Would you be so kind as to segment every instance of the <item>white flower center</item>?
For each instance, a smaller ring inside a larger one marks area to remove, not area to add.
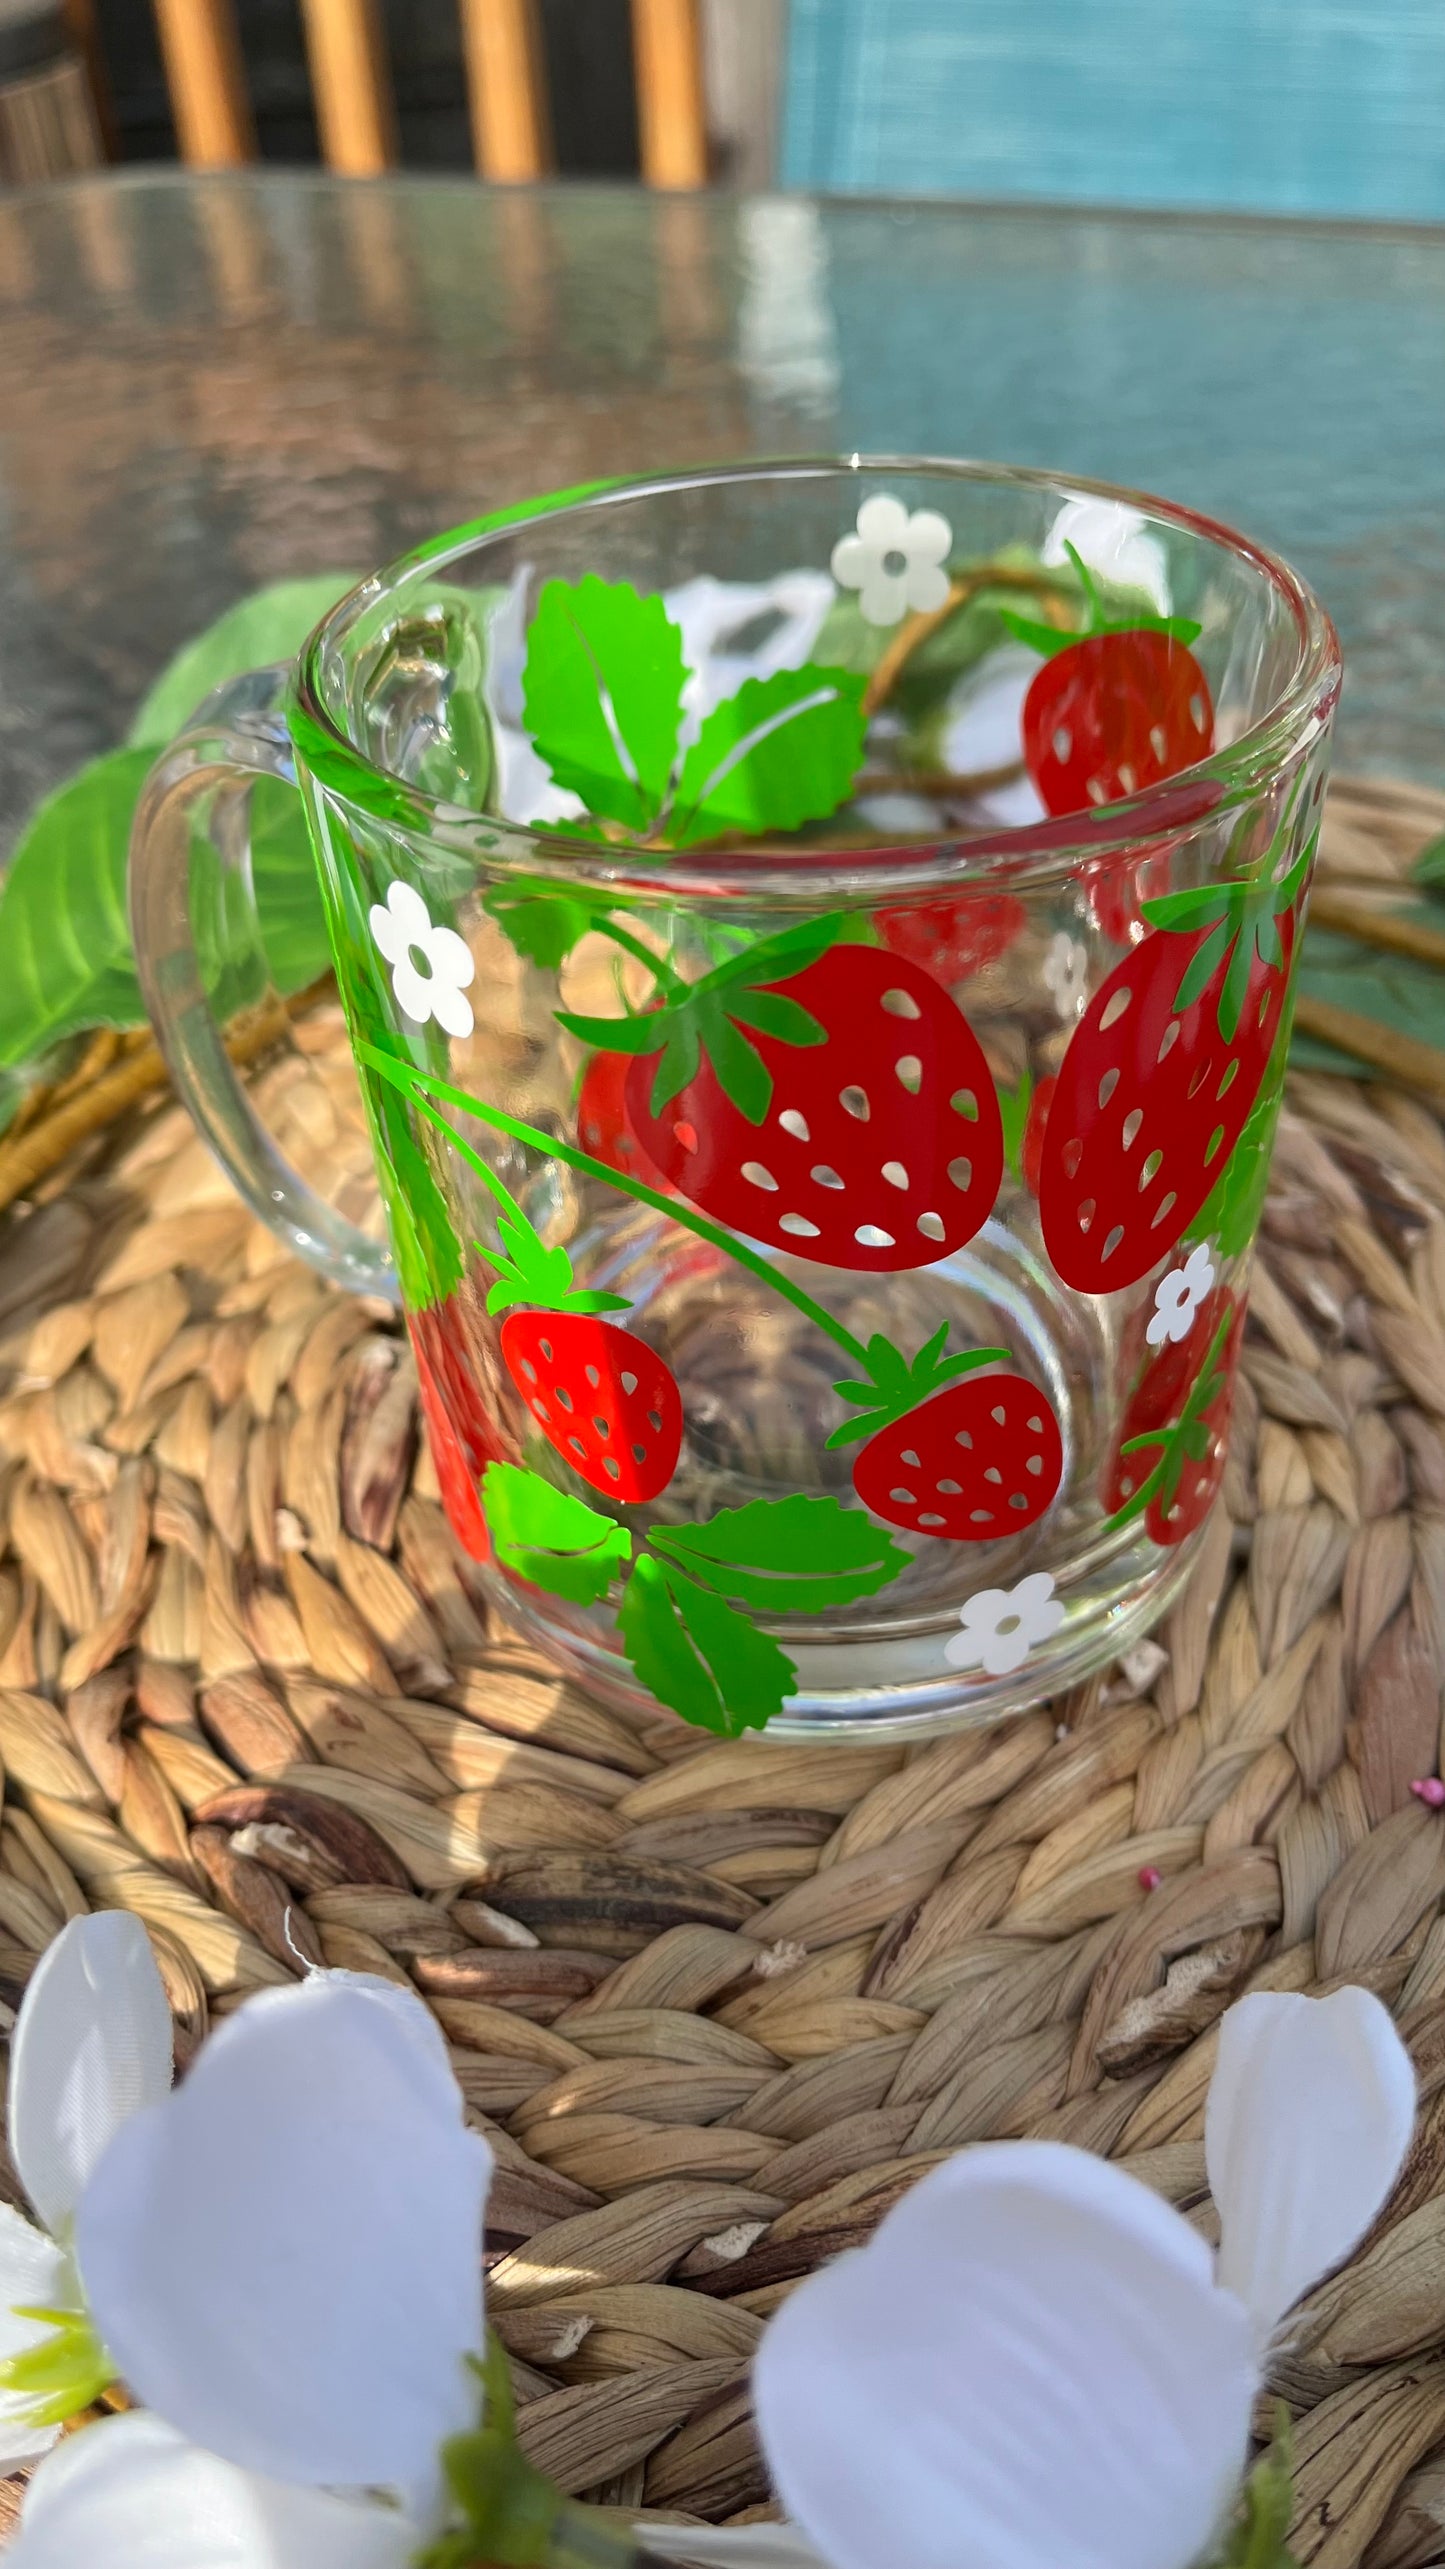
[[[905,573],[909,566],[907,554],[896,545],[888,548],[882,555],[880,567],[889,577],[898,577]]]
[[[406,959],[420,979],[431,980],[436,977],[431,955],[428,948],[413,940],[408,945]]]

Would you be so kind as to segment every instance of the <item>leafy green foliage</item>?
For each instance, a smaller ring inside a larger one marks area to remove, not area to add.
[[[560,787],[578,794],[591,813],[643,835],[650,827],[670,787],[684,680],[681,636],[659,596],[643,597],[627,583],[610,584],[590,573],[575,585],[556,578],[544,584],[530,628],[523,686],[525,717],[537,751]]]
[[[557,893],[551,886],[517,884],[485,896],[483,906],[505,932],[517,953],[547,970],[557,970],[597,921],[599,906]]]
[[[1318,823],[1287,873],[1277,880],[1274,872],[1292,817],[1294,797],[1258,867],[1244,880],[1193,888],[1148,900],[1141,905],[1141,915],[1150,926],[1168,933],[1193,934],[1209,929],[1184,966],[1173,1003],[1176,1014],[1187,1010],[1223,974],[1215,1009],[1223,1041],[1232,1043],[1239,1026],[1255,959],[1274,966],[1283,954],[1278,922],[1295,907],[1313,865],[1318,839]]]
[[[1430,840],[1416,857],[1411,870],[1415,880],[1431,891],[1436,891],[1445,885],[1445,832]]]
[[[867,1595],[890,1583],[912,1558],[859,1510],[845,1510],[834,1497],[795,1494],[778,1501],[759,1500],[717,1512],[705,1525],[653,1527],[650,1538],[655,1549],[705,1585],[768,1613],[817,1613]]]
[[[766,986],[795,976],[839,939],[844,922],[833,914],[752,943],[659,1008],[630,1017],[594,1018],[558,1010],[557,1022],[592,1048],[659,1059],[651,1093],[651,1111],[656,1114],[690,1082],[706,1056],[730,1101],[752,1122],[760,1125],[769,1108],[773,1083],[765,1063],[743,1029],[748,1026],[789,1043],[810,1047],[825,1040],[825,1030],[799,1002]]]
[[[866,1381],[842,1381],[833,1386],[841,1398],[861,1410],[861,1415],[840,1425],[825,1442],[832,1449],[871,1433],[904,1416],[950,1382],[989,1363],[1005,1360],[1008,1351],[1002,1348],[983,1348],[946,1357],[944,1353],[949,1325],[945,1321],[911,1360],[879,1332],[866,1343],[869,1377]]]
[[[1066,542],[1065,549],[1080,584],[1087,610],[1087,620],[1081,628],[1065,631],[1051,624],[1031,620],[1005,608],[1001,620],[1013,638],[1048,659],[1082,640],[1109,633],[1128,631],[1157,631],[1186,646],[1197,640],[1203,627],[1195,620],[1177,616],[1162,616],[1145,605],[1120,614],[1109,614],[1099,582],[1074,546]]]
[[[598,1603],[633,1552],[628,1530],[523,1467],[492,1462],[483,1476],[482,1501],[499,1563],[516,1576],[572,1603]]]
[[[521,1207],[509,1198],[498,1217],[498,1230],[503,1256],[496,1260],[476,1242],[477,1253],[496,1269],[496,1278],[487,1295],[487,1311],[495,1314],[519,1303],[540,1304],[562,1313],[593,1314],[630,1308],[626,1296],[575,1287],[570,1257],[562,1245],[545,1245]],[[496,1193],[506,1194],[497,1180]]]
[[[131,818],[152,759],[148,750],[127,750],[94,762],[42,804],[21,838],[0,897],[0,1063],[18,1063],[68,1034],[94,1026],[126,1027],[142,1021],[144,1013],[134,972],[126,907],[126,865]]]
[[[644,1556],[636,1564],[618,1610],[618,1628],[629,1660],[642,1685],[688,1721],[728,1737],[765,1725],[795,1688],[796,1672],[786,1653],[720,1597],[686,1577],[673,1562]]]
[[[1034,1086],[1032,1074],[1026,1064],[1017,1087],[1010,1087],[996,1082],[1006,1164],[1015,1181],[1023,1181],[1023,1150]]]
[[[846,672],[807,666],[748,681],[704,719],[699,737],[684,757],[676,793],[677,820],[670,832],[676,845],[687,846],[730,832],[792,831],[833,811],[846,796],[861,763],[866,720],[862,705],[864,679]]]
[[[293,659],[320,620],[354,584],[359,575],[333,572],[274,584],[239,601],[174,657],[150,688],[132,720],[127,739],[130,747],[164,747],[183,730],[198,707],[217,687],[250,670]]]

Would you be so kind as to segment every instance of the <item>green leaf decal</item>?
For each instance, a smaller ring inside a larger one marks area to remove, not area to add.
[[[628,1658],[640,1682],[657,1698],[692,1723],[729,1737],[764,1727],[796,1687],[796,1670],[785,1652],[715,1594],[691,1581],[671,1562],[642,1557],[633,1570],[618,1611],[618,1626]]]
[[[895,1579],[912,1557],[860,1511],[844,1509],[835,1498],[795,1495],[779,1501],[751,1501],[738,1508],[721,1510],[703,1526],[653,1526],[649,1539],[660,1554],[681,1564],[694,1579],[767,1613],[816,1613],[873,1593]]]
[[[598,1603],[633,1552],[629,1531],[523,1467],[494,1462],[488,1465],[482,1484],[482,1502],[499,1563],[514,1575],[576,1604]]]
[[[241,600],[177,654],[151,687],[134,716],[127,739],[132,747],[163,747],[185,728],[192,714],[216,687],[251,670],[294,659],[313,629],[361,575],[333,572],[275,584]]]
[[[98,1025],[129,1027],[145,1018],[132,961],[126,902],[126,865],[131,820],[153,753],[141,749],[118,752],[95,762],[42,803],[21,838],[0,895],[0,1064],[20,1063],[66,1034]]]
[[[557,578],[544,584],[529,631],[523,687],[526,722],[538,752],[559,786],[579,794],[591,813],[641,833],[651,828],[671,785],[684,677],[681,636],[659,596],[642,597],[627,583],[610,584],[590,573],[575,585]]]
[[[539,886],[536,890],[514,889],[488,894],[482,906],[495,919],[519,954],[546,969],[557,970],[593,926],[598,913],[592,906]]]
[[[699,737],[686,754],[677,786],[675,843],[685,847],[730,832],[790,831],[832,812],[847,797],[862,760],[866,723],[862,703],[865,681],[858,673],[809,664],[747,681],[704,720]]]

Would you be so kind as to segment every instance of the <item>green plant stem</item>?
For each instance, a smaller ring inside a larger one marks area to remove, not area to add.
[[[454,1107],[576,1171],[622,1192],[703,1239],[793,1304],[800,1314],[826,1334],[865,1375],[870,1368],[867,1351],[851,1332],[787,1277],[721,1227],[675,1197],[665,1196],[631,1175],[603,1165],[584,1152],[519,1120],[366,1043],[358,1048],[361,1060],[406,1093],[496,1195],[500,1185],[481,1157],[450,1124],[432,1099]]]

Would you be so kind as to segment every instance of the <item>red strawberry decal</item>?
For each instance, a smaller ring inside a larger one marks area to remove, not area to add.
[[[1067,548],[1084,589],[1090,619],[1081,633],[1071,633],[1006,612],[1003,619],[1015,636],[1046,655],[1024,702],[1022,725],[1025,766],[1049,814],[1061,816],[1108,804],[1180,772],[1211,753],[1214,734],[1213,708],[1205,675],[1188,647],[1201,630],[1195,621],[1137,613],[1122,621],[1106,617],[1095,582],[1074,547]]]
[[[946,992],[919,966],[870,946],[836,943],[839,921],[826,920],[752,946],[655,1012],[619,1020],[560,1018],[581,1039],[632,1053],[626,1091],[628,1124],[657,1171],[684,1199],[746,1236],[814,1262],[857,1271],[891,1271],[933,1264],[971,1239],[994,1205],[1003,1168],[1002,1128],[993,1082],[977,1038]]]
[[[1139,1380],[1126,1415],[1118,1447],[1106,1471],[1103,1487],[1105,1503],[1114,1505],[1110,1526],[1124,1525],[1142,1514],[1151,1539],[1164,1547],[1180,1544],[1204,1522],[1218,1490],[1225,1464],[1244,1307],[1222,1288],[1203,1306],[1187,1339],[1176,1347],[1166,1347]],[[1184,1359],[1198,1363],[1192,1379],[1180,1385]]]
[[[875,924],[888,950],[932,973],[941,982],[948,985],[976,973],[1005,954],[1026,924],[1027,914],[1022,903],[1012,896],[979,894],[947,901],[876,913]]]
[[[1137,1282],[1172,1248],[1204,1204],[1243,1130],[1264,1079],[1282,1020],[1300,896],[1313,854],[1315,835],[1282,881],[1272,879],[1289,812],[1255,877],[1171,895],[1145,905],[1152,933],[1122,959],[1096,993],[1068,1046],[1045,1131],[1039,1178],[1044,1245],[1062,1281],[1083,1293],[1113,1292]]]
[[[531,1414],[555,1450],[593,1488],[624,1503],[637,1504],[655,1499],[671,1480],[677,1464],[683,1428],[683,1408],[677,1383],[662,1358],[632,1334],[600,1319],[572,1312],[513,1312],[502,1328],[500,1344],[504,1363]]]
[[[1016,1373],[979,1372],[1005,1354],[996,1348],[945,1358],[946,1323],[911,1362],[879,1335],[868,1343],[869,1381],[838,1384],[838,1393],[864,1411],[828,1439],[830,1448],[867,1435],[851,1475],[857,1495],[873,1513],[906,1530],[950,1541],[993,1542],[1037,1522],[1058,1493],[1064,1460],[1061,1432],[1049,1402],[1036,1385]]]

